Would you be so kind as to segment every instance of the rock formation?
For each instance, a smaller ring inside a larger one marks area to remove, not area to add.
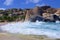
[[[30,10],[26,10],[25,21],[29,21],[30,17]]]
[[[60,16],[60,10],[56,10],[58,11],[55,13],[55,15]]]
[[[38,21],[44,21],[47,22],[48,21],[48,22],[55,22],[56,20],[60,20],[60,10],[56,10],[55,8],[51,8],[50,6],[35,7],[35,8],[33,8],[33,10],[31,11],[33,15],[32,16],[30,12],[28,14],[26,13],[27,14],[26,17],[27,20],[30,19],[30,21],[35,22],[37,19]],[[30,15],[31,15],[31,16]]]
[[[41,21],[43,21],[48,22],[46,21],[50,22],[54,22],[58,20],[59,22],[60,20],[60,9],[58,8],[53,8],[50,6],[43,6],[39,7],[37,6],[31,9],[14,9],[16,8],[5,10],[0,10],[0,20],[2,21],[6,20],[4,21],[8,20],[6,21],[10,20],[8,21],[13,21],[18,20],[16,21],[20,20],[29,21],[35,22],[36,20]]]

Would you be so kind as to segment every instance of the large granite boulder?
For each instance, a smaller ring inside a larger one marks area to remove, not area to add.
[[[60,20],[59,16],[55,15],[53,15],[55,21],[59,20],[60,22]]]
[[[59,20],[60,22],[60,10],[56,10],[58,11],[55,13],[56,17],[55,15],[56,20]]]
[[[37,16],[30,18],[31,23],[32,22],[36,22],[38,20],[39,21],[43,21],[44,19],[44,18],[40,16]]]
[[[60,16],[60,10],[56,10],[58,11],[55,13],[55,15]]]
[[[47,13],[43,13],[43,18],[53,20],[53,14]]]
[[[43,17],[45,22],[55,22],[53,15],[54,14],[47,13],[43,13]]]
[[[38,15],[42,16],[43,12],[44,14],[44,9],[43,11],[40,7],[36,6],[37,7],[33,8],[32,13],[33,11],[33,15]]]
[[[56,22],[54,21],[59,20],[60,22],[60,10],[55,10],[57,9],[52,8],[49,6],[45,6],[41,7],[37,7],[33,8],[33,10],[32,11],[28,10],[26,11],[25,20],[26,22],[26,20],[29,21],[30,20],[32,22],[36,22],[36,20],[40,21],[49,22]],[[35,15],[35,16],[34,17],[34,15]],[[32,18],[32,16],[33,16],[33,17]]]
[[[47,12],[48,13],[54,14],[57,10],[54,8],[49,8],[46,10]]]

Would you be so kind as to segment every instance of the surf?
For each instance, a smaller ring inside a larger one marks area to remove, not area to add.
[[[60,23],[59,22],[55,23],[45,22],[40,21],[39,23],[38,19],[36,22],[28,22],[30,21],[24,22],[14,22],[6,24],[7,25],[0,26],[2,30],[7,32],[10,33],[25,34],[28,35],[30,34],[35,35],[47,35],[49,37],[60,38]]]

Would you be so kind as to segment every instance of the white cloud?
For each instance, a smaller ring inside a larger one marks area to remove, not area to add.
[[[13,0],[5,0],[4,4],[7,5],[7,6],[12,4]]]
[[[0,10],[5,10],[5,8],[0,8]]]
[[[34,3],[37,3],[41,0],[29,0]]]
[[[42,3],[44,4],[36,4],[36,6],[45,6],[47,4]]]
[[[38,3],[42,0],[26,0],[26,4],[31,3]]]

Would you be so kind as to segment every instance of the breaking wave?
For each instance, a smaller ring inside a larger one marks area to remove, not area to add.
[[[15,22],[9,23],[5,25],[1,26],[1,29],[4,31],[6,31],[10,33],[17,33],[22,34],[26,34],[39,35],[46,35],[50,37],[59,38],[60,38],[60,23],[52,23],[46,22],[48,23],[42,22],[37,22],[39,21],[35,22]]]

